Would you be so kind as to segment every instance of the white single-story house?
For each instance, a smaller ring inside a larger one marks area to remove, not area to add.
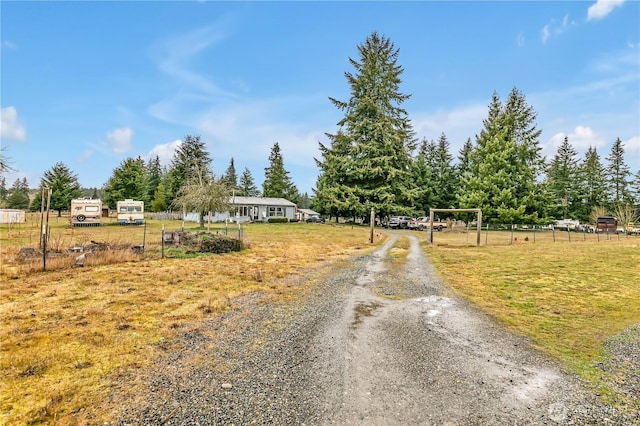
[[[297,209],[296,204],[283,198],[248,197],[240,196],[233,196],[229,201],[235,213],[223,212],[212,213],[211,222],[223,222],[227,220],[242,223],[250,221],[259,222],[266,222],[271,218],[286,218],[290,220],[295,220]],[[184,221],[190,221],[197,222],[199,218],[198,213],[194,212],[184,214]]]
[[[298,209],[296,215],[297,219],[302,222],[306,221],[308,218],[316,216],[320,216],[320,214],[310,209]]]
[[[14,209],[0,209],[0,223],[7,224],[22,223],[26,222],[26,213],[24,210]]]

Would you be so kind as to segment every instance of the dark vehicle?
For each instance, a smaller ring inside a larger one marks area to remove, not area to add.
[[[312,216],[306,219],[307,224],[308,223],[324,223],[325,221],[324,217],[320,216]]]
[[[405,216],[392,216],[389,220],[388,225],[387,223],[388,228],[391,228],[404,229],[408,228],[409,222],[414,219],[413,218]]]
[[[597,217],[596,232],[612,233],[616,233],[617,229],[617,218],[610,216]]]

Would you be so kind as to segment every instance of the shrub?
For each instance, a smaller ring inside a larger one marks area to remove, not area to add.
[[[279,218],[273,217],[268,219],[268,223],[288,223],[290,219],[286,218]]]
[[[200,252],[209,253],[227,253],[241,250],[241,240],[229,238],[228,237],[209,234],[203,234],[199,240],[198,248],[196,249]]]

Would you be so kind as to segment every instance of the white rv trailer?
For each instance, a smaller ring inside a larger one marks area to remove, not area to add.
[[[139,225],[144,223],[144,202],[130,199],[125,199],[127,200],[117,202],[117,216],[118,224],[121,225],[134,224]]]
[[[102,208],[102,203],[100,199],[92,199],[84,198],[82,199],[75,199],[71,200],[70,217],[70,222],[72,226],[101,226]]]

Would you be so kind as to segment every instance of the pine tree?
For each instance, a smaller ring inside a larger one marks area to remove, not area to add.
[[[6,181],[5,177],[0,175],[0,207],[5,207],[8,191],[6,187]]]
[[[578,160],[577,159],[577,152],[569,142],[568,137],[565,136],[563,143],[559,146],[550,166],[547,174],[548,178],[548,188],[555,201],[555,207],[554,212],[556,217],[565,219],[570,218],[576,219],[577,208],[582,200],[580,196]]]
[[[244,171],[240,177],[239,188],[239,194],[237,195],[251,197],[256,197],[260,196],[260,192],[257,187],[255,183],[254,179],[249,169],[245,167]]]
[[[462,176],[466,174],[470,171],[471,157],[474,148],[472,143],[471,138],[468,138],[459,152],[458,159],[458,163],[456,168],[458,176]]]
[[[309,193],[305,193],[301,195],[298,202],[297,207],[303,209],[309,209],[311,205],[311,200],[308,194]]]
[[[147,196],[148,192],[147,178],[144,160],[140,157],[134,158],[128,158],[122,161],[120,165],[116,168],[106,184],[103,191],[104,195],[104,201],[108,204],[110,208],[115,209],[118,201],[129,199],[138,200],[148,202]]]
[[[355,74],[346,71],[345,76],[351,89],[350,99],[344,102],[330,97],[331,102],[346,115],[338,122],[339,130],[336,135],[329,135],[333,144],[338,144],[337,149],[347,153],[342,158],[321,150],[325,161],[318,161],[320,170],[317,198],[319,203],[327,202],[323,210],[336,210],[339,215],[367,217],[371,208],[380,216],[413,212],[419,192],[413,180],[412,160],[411,156],[416,144],[414,133],[406,112],[400,105],[410,97],[399,92],[400,77],[404,70],[398,63],[399,51],[389,39],[374,32],[358,47],[359,61],[349,58],[350,63],[355,69]],[[340,169],[343,176],[323,176],[326,172],[333,173]],[[340,164],[326,164],[327,159],[334,160]],[[328,150],[337,148],[331,145]]]
[[[636,207],[640,210],[640,170],[638,170],[633,179],[631,183],[631,185],[633,192]]]
[[[289,173],[285,168],[283,159],[279,145],[277,142],[273,146],[269,158],[269,165],[265,170],[265,179],[263,183],[263,196],[273,198],[284,198],[292,202],[297,203],[298,199],[298,192],[296,187],[291,180]]]
[[[342,213],[353,214],[354,212],[349,211],[348,192],[343,189],[344,182],[351,163],[349,156],[350,150],[350,143],[349,138],[344,135],[341,130],[335,135],[327,134],[332,146],[328,147],[319,142],[319,149],[323,160],[315,159],[317,165],[322,171],[317,180],[316,188],[314,189],[315,195],[312,205],[314,210],[330,218],[337,217]]]
[[[608,195],[611,208],[614,209],[620,204],[632,204],[632,198],[629,189],[629,179],[631,175],[629,168],[625,163],[624,158],[624,145],[618,137],[613,145],[609,156],[607,157],[608,165],[606,172],[608,188]]]
[[[484,215],[489,221],[500,221],[508,223],[536,223],[546,215],[547,194],[544,185],[538,182],[541,174],[544,170],[544,162],[538,140],[540,133],[535,124],[536,113],[526,102],[523,94],[514,88],[511,92],[504,107],[495,91],[490,102],[488,117],[483,121],[484,127],[477,138],[475,148],[470,156],[470,173],[461,177],[458,198],[461,208],[481,207]]]
[[[225,181],[226,185],[229,187],[232,192],[238,192],[239,190],[238,178],[235,166],[233,157],[232,157],[229,165],[225,173],[221,179]]]
[[[25,210],[29,209],[30,204],[29,191],[28,183],[26,177],[22,179],[17,179],[9,190],[6,202],[7,208],[12,209],[16,209]]]
[[[160,158],[157,154],[156,157],[149,159],[146,165],[147,196],[146,199],[150,201],[154,200],[156,197],[156,192],[158,188],[164,177],[163,168],[160,161]]]
[[[160,182],[157,187],[155,192],[155,196],[151,203],[151,210],[155,212],[159,212],[166,211],[168,207],[165,186],[163,182]]]
[[[168,203],[172,204],[174,198],[180,191],[182,187],[192,176],[196,176],[205,171],[210,174],[210,168],[212,161],[206,148],[204,143],[199,136],[186,135],[182,143],[175,151],[170,165],[168,182],[169,184],[168,190],[169,196]]]
[[[50,188],[51,192],[50,209],[58,211],[58,217],[61,217],[61,212],[70,210],[71,200],[81,197],[82,194],[80,185],[77,177],[63,162],[58,162],[50,169],[46,171],[41,179],[39,189],[36,193],[31,205],[31,211],[40,211],[43,192],[43,188]]]
[[[423,138],[418,149],[418,154],[413,163],[414,175],[413,179],[419,191],[415,204],[416,210],[426,215],[429,211],[429,209],[435,207],[434,199],[436,190],[434,176],[435,172],[433,162],[433,158],[435,158],[435,153],[436,147],[434,142]]]
[[[606,176],[605,171],[601,163],[599,155],[595,147],[589,147],[581,164],[579,173],[584,199],[580,209],[579,218],[584,221],[591,220],[591,213],[595,207],[601,206],[605,206],[607,202],[606,189]]]
[[[432,162],[433,166],[433,184],[434,188],[433,208],[454,208],[456,187],[457,187],[457,178],[455,168],[452,164],[453,158],[449,151],[450,143],[443,132],[440,137],[433,153],[434,157]]]

